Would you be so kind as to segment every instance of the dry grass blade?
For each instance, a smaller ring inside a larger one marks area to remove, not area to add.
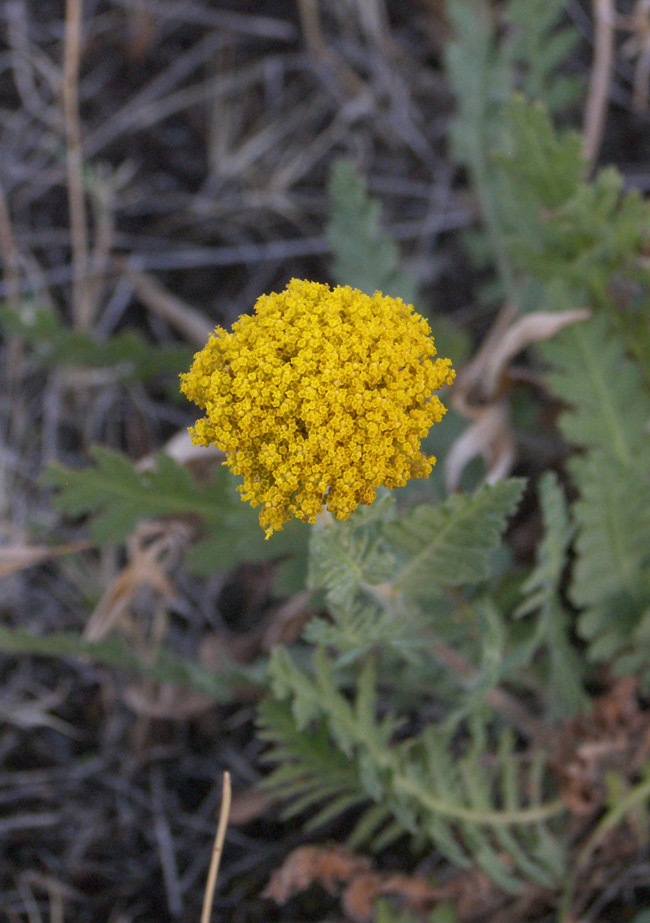
[[[217,830],[209,868],[200,923],[210,923],[211,912],[217,878],[229,816],[231,800],[231,786],[230,773],[226,770],[223,777],[222,800]]]
[[[17,545],[0,548],[0,579],[17,572],[42,563],[51,558],[74,553],[92,547],[92,543],[85,540],[54,547],[44,546]]]

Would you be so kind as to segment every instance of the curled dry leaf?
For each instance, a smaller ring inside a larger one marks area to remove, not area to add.
[[[486,395],[491,396],[495,394],[499,386],[501,377],[505,372],[509,363],[515,356],[532,343],[550,339],[567,326],[590,317],[592,313],[584,308],[559,312],[535,312],[521,318],[508,327],[495,348],[486,354],[484,366],[484,387]]]
[[[485,406],[475,422],[471,424],[453,444],[447,456],[445,464],[445,481],[447,490],[451,492],[458,487],[464,469],[473,458],[480,456],[484,459],[487,471],[486,482],[492,484],[506,477],[510,470],[515,456],[515,446],[509,419],[508,405],[504,399]]]
[[[446,460],[445,475],[447,489],[452,491],[458,488],[464,468],[474,457],[482,456],[487,466],[486,483],[494,483],[508,475],[514,461],[515,449],[504,392],[507,386],[509,362],[531,343],[551,338],[566,326],[588,318],[591,312],[582,309],[559,312],[536,312],[515,320],[515,308],[506,304],[474,357],[459,373],[451,390],[450,402],[455,410],[474,421],[452,446]]]

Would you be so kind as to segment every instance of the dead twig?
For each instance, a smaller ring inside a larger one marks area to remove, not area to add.
[[[125,259],[116,260],[118,268],[131,283],[137,295],[148,308],[163,318],[195,345],[203,347],[214,329],[214,325],[197,310],[169,292],[152,276],[133,268]]]
[[[298,7],[303,34],[307,47],[317,60],[330,68],[348,93],[353,96],[362,96],[366,91],[366,86],[362,79],[352,70],[340,56],[333,52],[324,37],[321,25],[318,7],[318,0],[298,0]]]
[[[608,102],[608,97],[614,60],[614,44],[615,12],[613,0],[593,0],[593,17],[595,29],[594,59],[591,71],[584,120],[584,153],[590,169],[594,165],[600,149],[604,128]]]

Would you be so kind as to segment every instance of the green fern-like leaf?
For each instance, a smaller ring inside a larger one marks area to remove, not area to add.
[[[333,521],[329,524],[320,524],[311,532],[308,580],[308,585],[314,589],[325,588],[328,605],[335,609],[349,609],[361,586],[381,583],[390,578],[394,565],[394,560],[383,539],[383,526],[395,517],[394,500],[390,495],[384,495],[376,500],[370,507],[361,507],[345,522]]]
[[[514,614],[518,617],[537,614],[537,625],[531,641],[527,645],[526,664],[542,644],[546,649],[549,661],[549,674],[546,686],[551,696],[551,713],[558,717],[574,713],[587,705],[582,680],[583,668],[569,637],[569,617],[560,595],[560,586],[567,563],[568,552],[575,530],[570,520],[564,495],[554,472],[547,472],[540,481],[539,494],[545,535],[538,545],[535,568],[522,587],[524,599]]]
[[[636,465],[624,466],[601,452],[591,452],[588,458],[575,459],[571,466],[571,471],[580,490],[580,497],[574,505],[574,514],[579,529],[576,542],[577,561],[575,565],[571,593],[573,600],[578,607],[589,607],[619,596],[633,601],[644,589],[644,573],[650,564],[650,485],[647,465],[641,468]]]
[[[576,293],[585,292],[603,306],[611,301],[610,284],[615,273],[630,272],[639,275],[635,262],[647,241],[650,208],[636,192],[623,194],[623,178],[614,168],[602,169],[591,182],[584,179],[583,139],[574,131],[557,132],[546,109],[541,103],[531,104],[520,96],[515,96],[504,111],[504,140],[495,162],[501,175],[500,190],[502,229],[508,243],[508,250],[519,268],[543,282],[562,280]]]
[[[443,588],[478,582],[489,576],[489,558],[497,545],[507,516],[514,510],[522,489],[522,482],[514,480],[484,487],[472,496],[455,496],[436,507],[427,504],[413,508],[396,518],[394,502],[390,494],[381,498],[371,507],[360,509],[348,521],[317,525],[311,534],[309,565],[309,586],[324,590],[330,618],[315,618],[306,629],[306,640],[335,648],[345,663],[378,646],[390,649],[406,660],[414,658],[426,620],[414,600],[437,598],[440,607]]]
[[[543,101],[552,113],[559,110],[576,101],[583,88],[580,80],[563,75],[559,70],[576,45],[579,37],[576,29],[569,26],[557,28],[564,9],[564,0],[509,0],[504,11],[504,19],[512,27],[512,33],[508,40],[508,51],[514,61],[520,65],[521,80],[520,88],[528,99]]]
[[[396,721],[389,716],[378,720],[375,708],[377,672],[372,658],[366,662],[350,697],[341,691],[334,666],[321,650],[316,654],[312,671],[298,666],[286,651],[275,651],[268,668],[274,697],[290,705],[290,710],[266,702],[262,712],[262,727],[272,747],[268,758],[276,766],[267,783],[292,799],[297,795],[302,805],[314,806],[325,800],[328,820],[335,816],[338,797],[342,806],[354,803],[354,792],[363,793],[368,806],[357,827],[355,842],[360,842],[359,831],[374,838],[375,846],[388,829],[390,838],[403,831],[433,844],[451,861],[462,867],[477,862],[502,888],[515,893],[527,878],[549,887],[558,882],[563,868],[563,848],[550,829],[548,821],[564,812],[561,802],[541,802],[543,759],[534,759],[528,786],[522,786],[520,757],[515,754],[513,736],[502,736],[496,753],[487,754],[489,737],[480,728],[463,754],[454,753],[451,735],[433,725],[418,736],[395,742]],[[314,734],[318,743],[318,755],[315,759],[309,746]],[[520,795],[526,788],[530,794],[527,804]]]
[[[457,114],[452,127],[453,152],[457,160],[467,167],[480,208],[486,234],[472,234],[472,250],[480,259],[479,265],[485,265],[487,254],[491,253],[499,278],[497,286],[490,289],[489,298],[505,293],[515,305],[521,302],[522,284],[507,236],[509,209],[513,206],[502,178],[494,168],[494,156],[503,144],[507,104],[516,86],[529,98],[539,98],[549,107],[565,106],[576,89],[556,74],[557,67],[569,52],[577,34],[571,29],[555,29],[563,7],[561,0],[512,0],[504,5],[505,38],[499,39],[493,8],[486,0],[452,0],[446,6],[455,36],[447,47],[446,65],[457,102]]]
[[[327,231],[327,235],[334,257],[332,273],[336,282],[342,285],[350,285],[370,295],[380,290],[383,294],[401,298],[411,304],[416,300],[417,288],[415,279],[401,270],[399,266],[399,252],[396,245],[380,227],[380,205],[368,197],[363,179],[350,161],[341,159],[333,167],[329,184],[332,212]]]
[[[472,606],[472,612],[476,621],[479,646],[478,666],[470,684],[463,682],[462,690],[454,695],[453,704],[445,723],[445,728],[451,730],[459,725],[463,719],[484,712],[487,693],[502,681],[506,665],[506,652],[507,632],[504,618],[492,599],[486,596],[478,599]]]
[[[190,561],[198,571],[224,570],[241,561],[279,556],[288,552],[295,553],[304,561],[304,527],[295,521],[277,535],[278,541],[265,542],[255,511],[238,496],[232,476],[222,466],[218,467],[210,481],[199,484],[188,470],[166,455],[159,455],[155,469],[140,472],[126,456],[95,445],[90,452],[94,464],[80,470],[51,464],[44,477],[45,483],[59,490],[54,506],[71,515],[90,515],[90,533],[98,543],[123,542],[141,519],[191,515],[201,524],[202,539]]]
[[[447,45],[446,65],[457,103],[457,113],[452,128],[451,137],[455,159],[467,167],[478,200],[487,236],[487,243],[480,248],[484,253],[491,252],[504,290],[515,304],[518,300],[518,286],[513,265],[506,246],[499,202],[499,189],[495,181],[490,161],[502,135],[502,110],[513,89],[513,74],[504,56],[499,55],[495,41],[495,28],[489,5],[481,0],[452,0],[447,5],[447,11],[454,33],[454,40]]]
[[[572,602],[583,610],[579,624],[582,635],[590,642],[589,652],[592,659],[614,661],[623,656],[629,668],[631,647],[636,644],[639,667],[649,653],[635,634],[650,600],[650,436],[646,427],[650,412],[650,400],[645,393],[638,367],[625,355],[621,342],[605,317],[600,316],[579,327],[569,329],[542,350],[554,367],[548,378],[554,392],[570,406],[559,421],[566,438],[588,451],[572,459],[569,468],[580,495],[572,509],[577,531],[575,543],[576,558],[570,590]]]
[[[499,542],[507,517],[513,513],[521,496],[524,483],[521,479],[510,479],[491,486],[486,484],[472,495],[455,495],[437,507],[423,505],[408,511],[397,522],[386,525],[387,541],[399,562],[396,574],[392,581],[393,588],[408,597],[435,598],[444,586],[454,586],[481,581],[489,575],[489,558]]]
[[[284,816],[290,818],[316,807],[320,808],[306,823],[307,829],[313,829],[351,808],[367,804],[367,794],[359,787],[357,773],[345,754],[332,746],[327,724],[322,720],[311,725],[308,733],[298,727],[289,701],[267,697],[260,706],[258,714],[258,737],[269,745],[264,760],[275,767],[264,783],[264,787],[281,793],[286,803]]]
[[[605,316],[596,316],[588,321],[571,327],[542,347],[542,354],[551,365],[547,380],[553,392],[569,406],[560,418],[560,428],[569,442],[582,448],[600,450],[617,459],[624,465],[628,464],[649,439],[644,427],[650,415],[650,401],[644,389],[640,372],[636,364],[626,357],[624,347]]]

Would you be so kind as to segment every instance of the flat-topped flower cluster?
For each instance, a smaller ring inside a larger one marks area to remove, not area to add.
[[[434,359],[436,351],[428,322],[400,299],[376,294],[371,297],[349,287],[335,287],[294,279],[283,292],[260,296],[253,315],[242,315],[229,333],[218,327],[203,350],[197,353],[190,371],[182,376],[182,391],[206,412],[190,431],[196,444],[213,444],[226,453],[226,465],[243,478],[242,499],[261,507],[260,522],[268,537],[293,516],[312,523],[325,506],[335,517],[346,520],[359,504],[372,504],[379,486],[392,488],[404,485],[409,478],[428,477],[436,460],[420,452],[420,442],[446,410],[434,392],[455,378],[449,359]]]

